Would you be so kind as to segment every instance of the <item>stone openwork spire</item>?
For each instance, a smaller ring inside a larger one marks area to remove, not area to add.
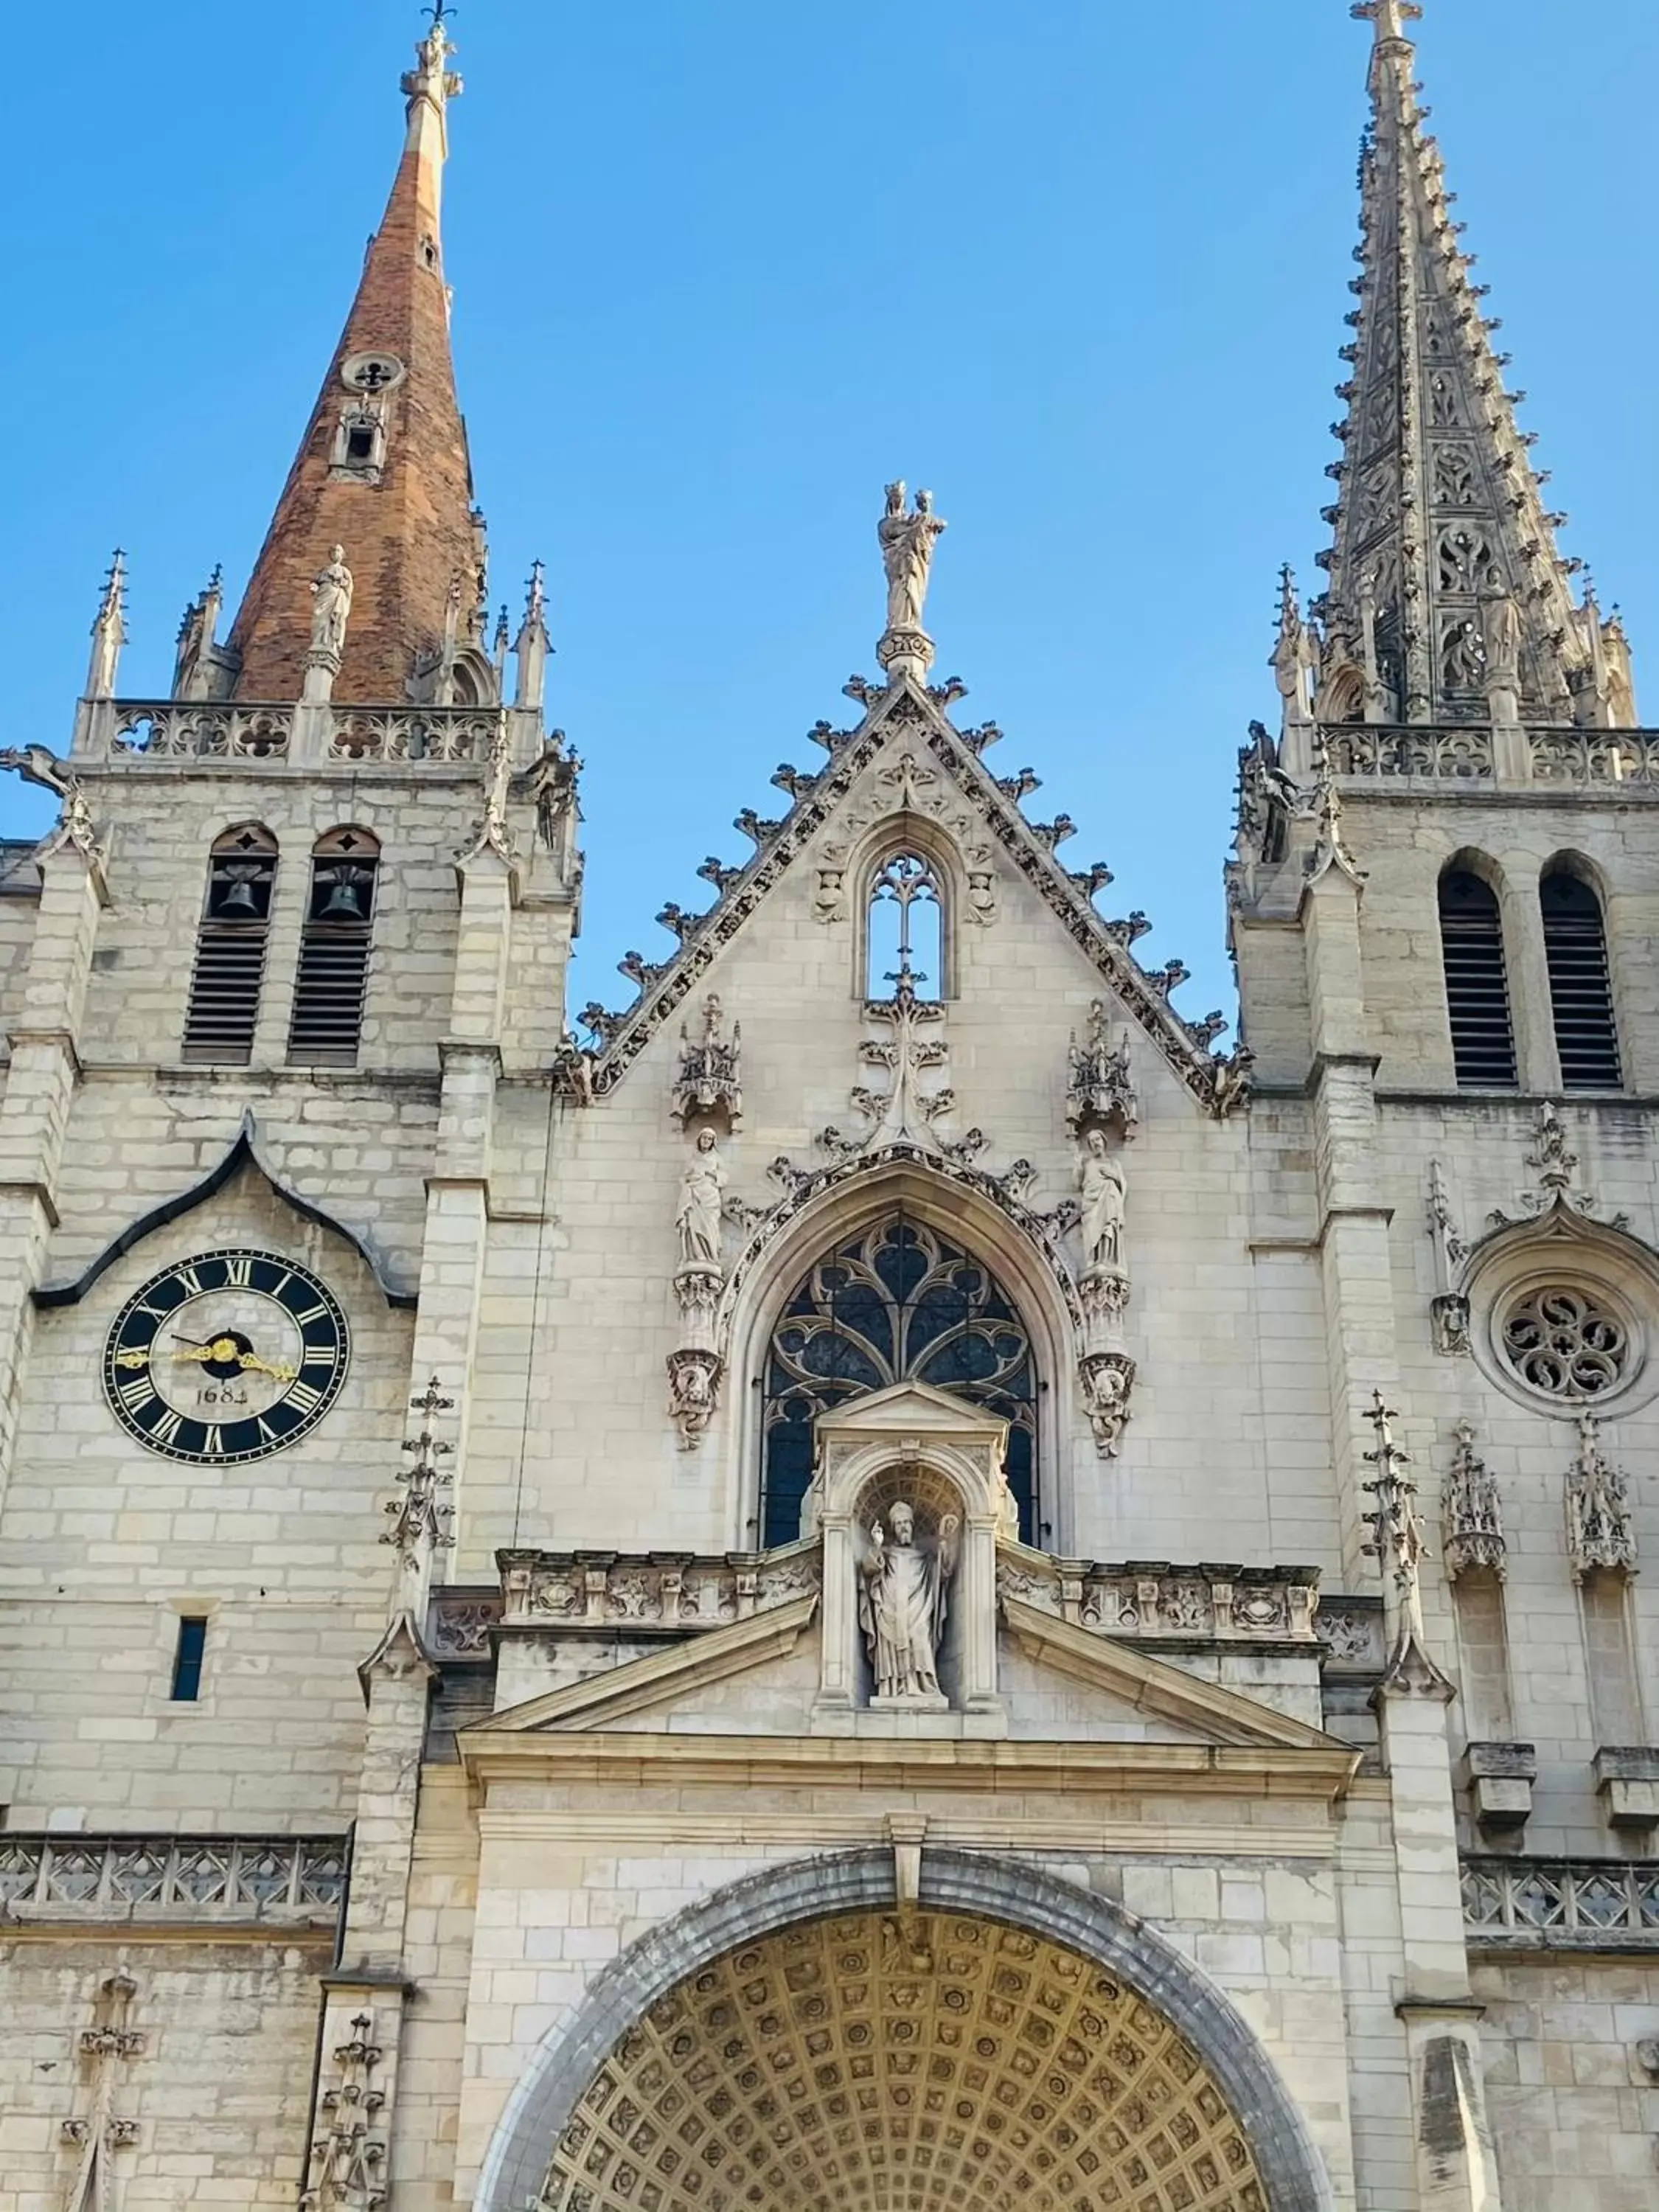
[[[429,696],[443,681],[447,615],[459,589],[460,649],[481,648],[482,519],[475,516],[465,433],[456,396],[441,240],[441,206],[448,102],[460,92],[441,3],[403,82],[408,119],[404,151],[380,227],[370,241],[354,304],[234,624],[229,647],[239,657],[238,697],[279,702],[299,697],[312,639],[313,582],[340,546],[355,579],[355,600],[335,696],[359,702],[401,702],[416,689]]]
[[[1575,608],[1553,532],[1564,518],[1549,514],[1501,373],[1508,357],[1495,351],[1471,257],[1462,250],[1438,146],[1425,130],[1407,26],[1423,12],[1407,0],[1364,0],[1352,11],[1375,27],[1370,83],[1372,113],[1361,160],[1362,236],[1348,384],[1337,504],[1326,512],[1335,530],[1322,613],[1326,636],[1321,720],[1431,721],[1498,719],[1592,723],[1613,720],[1607,687],[1595,674],[1603,654],[1600,616]]]

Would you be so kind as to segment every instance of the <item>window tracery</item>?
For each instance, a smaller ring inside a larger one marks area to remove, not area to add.
[[[814,1462],[813,1423],[819,1414],[902,1381],[912,1380],[955,1393],[1010,1422],[1006,1477],[1018,1506],[1022,1539],[1033,1542],[1036,1534],[1036,1373],[1030,1334],[1013,1301],[983,1263],[925,1224],[899,1211],[837,1243],[798,1284],[775,1325],[763,1372],[762,1543],[768,1547],[795,1540]]]
[[[1519,1378],[1534,1389],[1559,1399],[1578,1401],[1601,1396],[1617,1388],[1628,1371],[1632,1349],[1630,1331],[1610,1305],[1589,1287],[1555,1284],[1528,1289],[1504,1309],[1498,1334],[1504,1356]]]
[[[935,865],[920,852],[907,848],[891,854],[877,870],[871,884],[867,901],[865,998],[878,1000],[891,996],[890,987],[907,978],[918,999],[932,1002],[945,997],[945,908],[943,887]]]

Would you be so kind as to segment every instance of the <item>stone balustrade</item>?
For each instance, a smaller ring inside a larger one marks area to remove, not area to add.
[[[781,1605],[820,1587],[819,1548],[812,1543],[762,1555],[733,1553],[714,1559],[667,1554],[630,1555],[605,1552],[560,1553],[504,1552],[497,1555],[502,1577],[502,1627],[676,1631],[717,1627]]]
[[[293,705],[185,702],[125,701],[94,705],[92,752],[118,760],[170,763],[288,759],[294,756],[295,724],[301,714],[314,718],[309,727],[321,726],[323,757],[356,764],[444,765],[486,763],[500,737],[504,710],[494,708],[318,705],[297,709]]]
[[[240,1923],[271,1920],[288,1924],[332,1924],[345,1893],[349,1854],[347,1837],[277,1837],[103,1835],[18,1832],[0,1834],[0,1920],[165,1921],[173,1923]]]
[[[998,1595],[1014,1597],[1089,1629],[1149,1640],[1211,1642],[1234,1640],[1297,1644],[1316,1649],[1317,1571],[1311,1568],[1250,1568],[1215,1564],[1186,1567],[1161,1563],[1129,1563],[1120,1565],[1056,1559],[1024,1547],[1004,1546],[998,1555]]]
[[[1327,726],[1322,734],[1333,775],[1362,786],[1383,781],[1408,781],[1489,791],[1501,775],[1510,779],[1504,787],[1561,787],[1659,793],[1659,731],[1565,727],[1534,729],[1516,735],[1519,754],[1501,763],[1492,730],[1487,726],[1341,725]]]
[[[1358,779],[1409,778],[1437,782],[1492,782],[1495,773],[1492,734],[1487,727],[1364,725],[1329,728],[1325,735],[1331,770],[1337,777]]]
[[[1583,1950],[1659,1952],[1659,1863],[1471,1856],[1462,1866],[1463,1911],[1468,1942],[1475,1951]]]

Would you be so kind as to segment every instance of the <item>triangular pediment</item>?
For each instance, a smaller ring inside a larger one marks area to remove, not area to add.
[[[738,819],[757,848],[746,867],[726,870],[708,863],[701,872],[716,885],[717,902],[702,915],[675,915],[680,949],[659,967],[629,957],[641,994],[621,1016],[590,1009],[591,1024],[603,1041],[591,1069],[591,1097],[600,1101],[620,1083],[659,1030],[703,983],[714,957],[749,927],[779,884],[836,827],[860,836],[884,814],[912,813],[923,825],[932,821],[962,845],[1012,864],[1054,916],[1057,927],[1092,963],[1116,1007],[1145,1034],[1196,1102],[1219,1115],[1241,1103],[1245,1063],[1211,1053],[1207,1030],[1190,1028],[1170,1004],[1170,975],[1149,975],[1130,949],[1143,923],[1105,920],[1093,904],[1102,872],[1070,872],[1055,854],[1071,823],[1033,824],[1019,808],[1025,779],[997,780],[980,757],[999,731],[957,729],[945,710],[956,688],[931,690],[900,677],[884,691],[856,687],[866,713],[856,727],[838,732],[822,724],[814,734],[830,752],[829,763],[815,775],[782,769],[775,780],[788,791],[793,804],[781,819],[763,821],[750,809]]]
[[[1021,1600],[1006,1596],[1001,1611],[1010,1637],[1028,1662],[1091,1692],[1102,1714],[1126,1711],[1163,1724],[1159,1733],[1167,1740],[1257,1750],[1343,1752],[1347,1748],[1322,1731],[1237,1690],[1212,1681],[1121,1640],[1066,1621]]]
[[[859,1398],[843,1409],[819,1418],[819,1433],[830,1429],[840,1437],[887,1437],[898,1431],[997,1442],[1008,1426],[1000,1418],[982,1412],[968,1401],[920,1382],[907,1379]]]

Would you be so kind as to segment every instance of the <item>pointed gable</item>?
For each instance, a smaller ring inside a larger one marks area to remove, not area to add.
[[[683,1006],[719,955],[763,908],[775,888],[838,823],[856,835],[872,825],[858,804],[872,769],[893,778],[896,796],[884,804],[999,849],[1046,904],[1062,931],[1081,948],[1123,1010],[1137,1022],[1196,1101],[1219,1117],[1235,1109],[1247,1096],[1248,1053],[1217,1056],[1208,1048],[1218,1022],[1188,1025],[1170,1004],[1170,991],[1185,973],[1177,963],[1156,975],[1143,969],[1130,948],[1146,925],[1144,916],[1109,921],[1097,913],[1093,896],[1110,875],[1102,868],[1072,873],[1054,849],[1073,826],[1064,817],[1054,824],[1034,824],[1019,810],[1026,779],[997,780],[980,757],[1001,734],[994,726],[964,732],[953,726],[945,709],[961,687],[925,688],[908,676],[895,675],[886,688],[848,685],[867,710],[856,728],[838,732],[822,724],[813,733],[830,752],[829,764],[815,776],[782,769],[775,780],[788,790],[793,803],[783,819],[763,822],[750,810],[738,818],[757,848],[748,866],[727,871],[708,862],[700,872],[716,884],[717,902],[702,915],[673,915],[681,947],[670,961],[654,967],[631,954],[623,967],[641,986],[640,1000],[622,1016],[591,1006],[583,1018],[602,1041],[592,1073],[592,1095],[601,1099],[618,1085],[662,1024]]]
[[[403,80],[410,114],[405,146],[380,226],[371,240],[356,297],[236,619],[229,645],[240,661],[235,696],[246,700],[284,701],[299,697],[311,635],[312,583],[340,544],[356,588],[337,696],[393,704],[407,698],[416,666],[441,647],[456,587],[462,642],[480,642],[480,549],[465,434],[456,393],[441,238],[441,206],[448,101],[461,88],[446,67],[451,51],[441,19],[417,50],[420,65]]]

